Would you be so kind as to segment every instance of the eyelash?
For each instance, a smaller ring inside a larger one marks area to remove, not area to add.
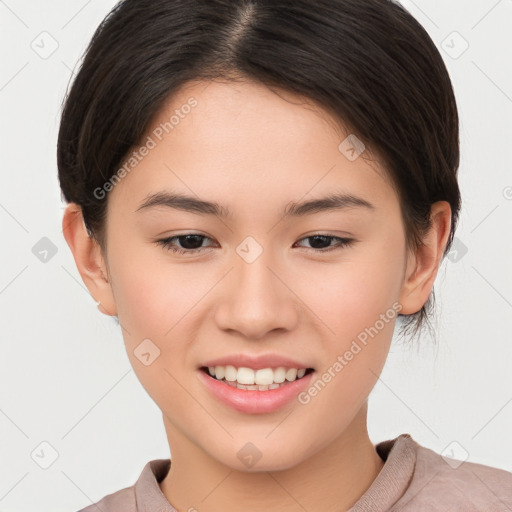
[[[156,241],[157,244],[174,253],[179,254],[194,254],[199,253],[210,247],[204,247],[193,249],[181,249],[172,245],[172,241],[176,239],[183,238],[187,236],[197,236],[206,239],[210,238],[199,233],[184,233],[186,234],[177,235]],[[308,238],[322,237],[338,241],[338,245],[325,249],[304,248],[306,249],[310,249],[318,253],[324,253],[350,246],[356,241],[353,239],[340,237],[322,233],[315,233],[317,234],[310,235],[299,240],[300,241],[310,239]]]

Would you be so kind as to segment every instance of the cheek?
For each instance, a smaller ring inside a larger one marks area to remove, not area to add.
[[[195,264],[173,264],[163,248],[139,247],[133,246],[112,255],[112,279],[119,320],[123,328],[123,337],[127,353],[133,368],[142,384],[151,396],[158,401],[163,398],[158,395],[172,396],[175,404],[179,401],[183,394],[173,377],[180,379],[183,373],[183,368],[189,368],[193,363],[194,352],[190,349],[194,342],[203,311],[204,298],[216,280],[211,276],[205,277]],[[158,355],[147,367],[139,357],[146,352]]]
[[[319,380],[305,399],[311,401],[311,410],[317,411],[319,419],[334,406],[338,410],[355,413],[373,388],[386,360],[400,306],[397,302],[400,290],[403,261],[401,250],[401,240],[390,237],[379,238],[356,253],[339,264],[317,272],[314,277],[315,286],[306,294],[306,287],[302,291],[309,307],[318,314],[323,324],[328,327],[324,338],[326,357],[319,372]],[[339,422],[349,422],[351,417],[339,417]],[[338,424],[333,429],[343,427]]]
[[[112,268],[115,269],[112,275],[114,292],[120,323],[124,321],[128,330],[144,337],[165,339],[171,335],[165,336],[180,319],[184,317],[204,292],[198,281],[197,267],[193,265],[175,265],[166,259],[164,248],[140,248],[134,247],[112,257]]]
[[[321,432],[326,440],[347,428],[368,397],[376,383],[387,358],[397,316],[396,305],[396,277],[387,266],[377,267],[370,258],[364,262],[354,263],[338,270],[331,278],[322,280],[314,295],[308,297],[311,309],[318,312],[323,324],[328,326],[322,341],[325,355],[316,377],[301,398],[312,431]]]
[[[200,303],[211,286],[203,279],[207,274],[209,283],[217,281],[207,272],[201,271],[201,264],[192,262],[180,264],[172,263],[164,248],[137,244],[116,250],[115,237],[113,237],[113,253],[110,257],[114,292],[120,322],[126,329],[124,336],[129,346],[134,346],[146,338],[169,342],[201,309]],[[302,268],[307,279],[290,276],[295,282],[294,290],[309,309],[314,312],[336,340],[345,340],[357,336],[361,330],[374,324],[381,314],[388,310],[399,295],[402,266],[401,239],[392,233],[361,243],[361,247],[347,252],[347,257],[338,262],[314,263],[307,269]]]
[[[333,339],[346,340],[356,336],[363,330],[378,321],[382,313],[392,317],[392,306],[399,296],[404,263],[400,247],[400,240],[389,240],[383,237],[348,254],[346,259],[340,262],[312,268],[308,280],[299,280],[300,286],[297,292],[311,310],[315,312],[331,332]],[[388,334],[390,329],[382,329]]]
[[[188,339],[191,335],[195,310],[194,306],[205,292],[206,286],[201,287],[197,281],[197,271],[193,271],[193,265],[173,265],[162,261],[160,250],[134,249],[112,256],[112,279],[119,320],[121,324],[126,351],[131,364],[141,384],[157,404],[169,403],[178,410],[187,410],[187,396],[179,384],[183,367],[189,367]]]

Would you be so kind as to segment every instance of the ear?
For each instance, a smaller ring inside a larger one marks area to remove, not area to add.
[[[83,218],[81,207],[75,203],[70,203],[65,210],[62,223],[64,237],[71,250],[78,270],[84,283],[95,300],[99,302],[98,308],[103,313],[110,316],[118,315],[111,286],[108,276],[108,269],[98,242],[88,234]]]
[[[402,305],[401,314],[409,315],[418,312],[427,301],[433,286],[448,238],[451,227],[451,209],[448,201],[438,201],[431,206],[431,228],[423,239],[423,244],[415,250],[408,253],[406,270],[399,300]]]

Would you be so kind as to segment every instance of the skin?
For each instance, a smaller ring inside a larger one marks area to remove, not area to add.
[[[250,354],[275,353],[295,358],[316,369],[312,383],[348,349],[353,339],[398,301],[403,314],[416,313],[429,298],[450,230],[450,206],[443,200],[432,205],[432,226],[419,250],[407,250],[399,200],[383,168],[365,152],[352,162],[337,148],[347,134],[325,111],[299,97],[249,82],[229,83],[189,83],[162,108],[152,122],[148,134],[193,95],[199,104],[109,193],[105,255],[94,240],[88,237],[77,204],[68,205],[63,218],[64,233],[85,284],[105,315],[118,315],[129,359],[139,380],[161,410],[172,458],[171,470],[159,486],[168,500],[181,512],[193,507],[201,511],[278,510],[283,512],[348,510],[367,489],[384,466],[367,433],[367,399],[384,366],[392,337],[396,316],[306,405],[296,400],[271,414],[248,414],[235,411],[212,397],[196,375],[205,360],[239,352]],[[148,194],[162,190],[178,191],[221,204],[233,212],[232,220],[160,207],[135,211]],[[324,197],[334,190],[350,192],[373,203],[374,210],[357,207],[286,219],[281,215],[288,202]],[[154,241],[189,232],[204,234],[204,251],[195,255],[174,254]],[[264,252],[250,265],[235,250],[248,235],[257,240]],[[146,367],[133,352],[148,337],[160,350],[160,356]],[[236,454],[250,440],[263,455],[252,468],[245,467]],[[322,252],[338,243],[334,239],[315,246],[310,236],[319,233],[355,239],[355,244]]]

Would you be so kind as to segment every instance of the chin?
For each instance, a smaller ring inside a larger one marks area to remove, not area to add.
[[[244,441],[234,442],[231,448],[226,449],[235,455],[231,457],[226,457],[226,453],[210,453],[210,455],[220,463],[235,471],[250,473],[264,472],[269,471],[282,471],[290,469],[298,465],[307,458],[307,454],[297,451],[297,445],[303,444],[303,440],[296,443],[291,443],[287,446],[281,446],[281,449],[275,449],[271,443]]]

